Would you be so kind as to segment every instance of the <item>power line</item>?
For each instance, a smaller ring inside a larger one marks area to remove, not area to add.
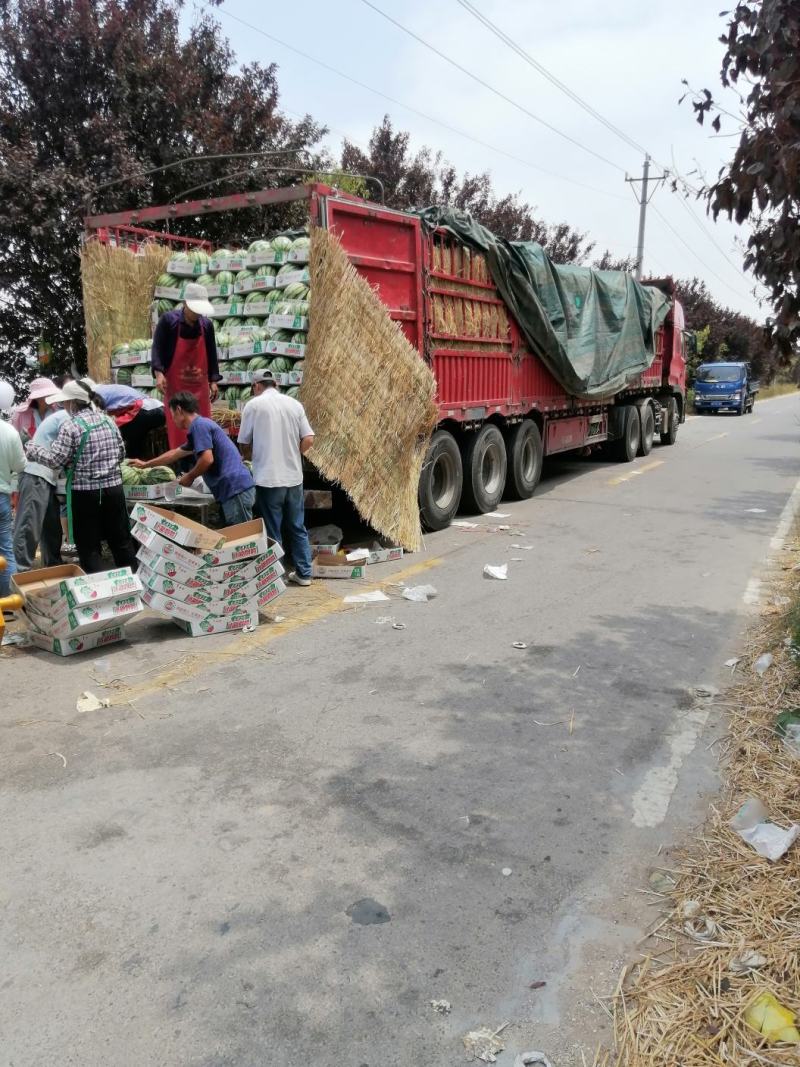
[[[706,270],[741,299],[748,299],[736,289],[725,279],[718,274],[701,258],[693,247],[680,235],[657,207],[653,203],[652,209],[662,222],[672,233],[688,250]]]
[[[459,63],[379,8],[369,0],[361,0],[364,4],[446,62],[498,97],[552,132],[606,164],[624,173],[624,168],[562,131],[511,98]]]
[[[206,6],[211,13],[220,12],[241,25],[285,48],[306,60],[315,64],[349,82],[446,130],[522,165],[559,180],[613,199],[626,199],[620,195],[596,187],[547,169],[495,146],[385,93],[336,68],[324,61],[273,35],[222,7]]]
[[[499,27],[480,11],[468,0],[457,0],[457,2],[486,28],[516,53],[520,57],[600,123],[631,147],[645,155],[649,154],[647,150],[604,116],[528,53]]]

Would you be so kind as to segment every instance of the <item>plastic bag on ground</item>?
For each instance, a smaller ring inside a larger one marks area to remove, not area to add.
[[[796,1015],[779,1002],[771,992],[762,989],[744,1012],[745,1022],[771,1042],[800,1042],[800,1033],[794,1025]]]
[[[741,807],[730,823],[731,828],[760,855],[772,861],[779,859],[800,835],[800,825],[793,823],[787,830],[769,821],[769,811],[761,801],[755,798],[750,798]]]
[[[425,603],[437,596],[437,591],[435,587],[431,585],[421,585],[413,587],[407,587],[403,589],[402,594],[403,598],[412,602]]]
[[[507,564],[499,565],[490,565],[486,564],[483,569],[483,575],[485,578],[501,580],[507,580],[508,576],[508,568]]]

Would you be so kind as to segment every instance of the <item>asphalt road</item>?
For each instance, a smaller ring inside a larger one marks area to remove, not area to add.
[[[454,528],[428,538],[425,552],[372,570],[392,603],[342,609],[351,582],[290,591],[278,604],[283,620],[251,635],[190,640],[166,621],[137,620],[130,645],[64,661],[18,649],[2,656],[0,847],[0,1064],[16,1067],[185,1067],[340,1067],[408,1067],[464,1063],[463,1035],[472,1028],[507,1024],[501,1066],[530,1046],[545,1050],[556,1067],[572,1067],[608,1031],[599,998],[610,991],[649,919],[647,875],[700,820],[714,782],[716,710],[692,707],[691,686],[722,681],[723,661],[735,653],[757,576],[800,471],[800,396],[758,404],[752,417],[697,417],[681,428],[677,444],[628,465],[570,460],[552,464],[534,500],[502,507],[508,518],[479,518],[479,529]],[[399,600],[394,581],[434,584],[439,596],[425,605]],[[111,708],[80,715],[74,702],[84,688],[115,700]],[[484,564],[508,564],[508,581],[483,579]],[[434,1013],[429,1001],[442,998],[452,1004],[450,1015]],[[405,624],[405,630],[376,622],[383,615]]]

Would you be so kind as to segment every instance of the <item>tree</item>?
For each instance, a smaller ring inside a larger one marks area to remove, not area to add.
[[[700,124],[713,112],[712,127],[719,133],[725,116],[734,118],[739,126],[739,140],[732,161],[720,171],[717,181],[702,190],[716,219],[722,211],[739,223],[750,222],[751,226],[744,263],[768,288],[774,313],[770,324],[782,353],[789,354],[800,336],[800,4],[795,0],[743,0],[737,4],[721,40],[726,47],[721,70],[722,86],[733,89],[743,82],[750,86],[746,96],[740,96],[743,122],[723,109],[708,90],[694,96],[693,108]]]
[[[409,148],[409,132],[395,131],[388,114],[379,126],[374,129],[366,152],[349,142],[344,143],[341,160],[342,169],[379,178],[383,184],[386,204],[397,209],[412,209],[432,205],[451,206],[468,212],[478,221],[496,234],[511,240],[534,240],[543,245],[553,260],[559,263],[584,263],[595,248],[588,235],[575,230],[567,222],[549,225],[535,215],[533,208],[516,194],[496,195],[489,172],[459,175],[451,164],[445,162],[441,154],[424,147],[412,154]],[[378,199],[378,191],[370,185],[369,198]]]
[[[186,198],[180,194],[203,183],[202,192],[210,195],[291,182],[297,173],[266,170],[271,166],[324,168],[329,162],[313,150],[324,130],[308,117],[292,124],[280,112],[275,66],[249,65],[237,71],[232,50],[212,17],[200,17],[183,40],[178,29],[182,0],[0,0],[0,358],[5,372],[17,372],[41,336],[53,345],[56,368],[84,358],[84,339],[78,254],[82,217],[89,207],[110,211]],[[258,232],[266,226],[258,209],[175,222],[172,229],[221,243]],[[143,177],[142,172],[194,155],[268,151],[281,153],[258,161],[228,160],[179,167]],[[103,184],[128,179],[107,189]]]

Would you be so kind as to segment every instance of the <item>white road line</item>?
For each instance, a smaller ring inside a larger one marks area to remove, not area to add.
[[[691,754],[706,723],[710,707],[698,707],[687,713],[676,726],[669,738],[669,760],[665,765],[651,768],[645,775],[640,786],[632,797],[633,816],[632,821],[635,826],[642,828],[659,826],[665,819],[672,796],[677,786],[679,772],[685,758]]]
[[[784,546],[800,507],[800,480],[798,480],[781,514],[775,533],[770,542],[769,552],[773,553],[781,550]]]
[[[762,580],[756,577],[751,577],[748,581],[743,597],[744,604],[749,607],[758,607],[761,601],[762,589]]]

